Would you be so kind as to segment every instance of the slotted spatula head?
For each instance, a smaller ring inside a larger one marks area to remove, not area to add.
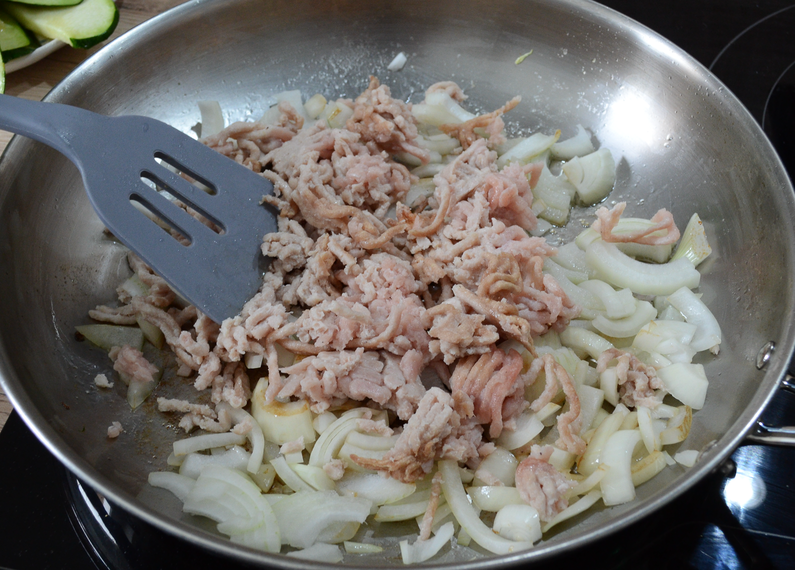
[[[262,202],[263,196],[272,193],[273,187],[269,181],[166,124],[150,118],[134,116],[108,117],[65,105],[34,102],[0,95],[0,128],[39,140],[62,152],[76,164],[82,175],[87,193],[99,217],[113,234],[146,262],[180,294],[216,322],[235,316],[260,287],[267,262],[260,251],[263,235],[277,230],[275,211]],[[169,198],[168,193],[211,223],[204,224]],[[175,239],[162,225],[176,230],[180,237]]]

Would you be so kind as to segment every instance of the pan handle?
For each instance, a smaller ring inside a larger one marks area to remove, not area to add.
[[[746,437],[742,444],[785,446],[790,447],[795,447],[795,427],[791,426],[777,427],[769,426],[759,421],[756,426]],[[788,373],[782,381],[780,387],[785,390],[795,394],[795,376]]]

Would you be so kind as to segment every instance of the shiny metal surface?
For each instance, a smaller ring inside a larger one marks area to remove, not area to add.
[[[795,234],[790,225],[795,216],[792,187],[765,136],[736,99],[699,64],[659,36],[599,4],[578,0],[400,2],[199,0],[151,20],[91,58],[51,93],[47,100],[76,105],[105,114],[142,114],[163,120],[187,132],[199,119],[197,100],[218,99],[231,120],[257,117],[280,90],[299,88],[307,94],[353,97],[366,87],[368,75],[375,74],[400,97],[416,100],[431,82],[453,78],[468,92],[470,103],[489,111],[519,93],[524,102],[506,118],[517,132],[561,128],[567,137],[578,123],[594,131],[599,142],[620,157],[618,184],[609,201],[628,200],[632,214],[651,216],[660,206],[670,209],[682,226],[694,210],[703,218],[715,252],[704,265],[701,291],[722,325],[725,338],[719,359],[704,359],[711,382],[705,409],[695,414],[691,435],[683,447],[703,450],[697,465],[688,470],[676,465],[638,489],[639,501],[598,512],[564,527],[529,552],[501,558],[486,555],[468,563],[471,551],[455,551],[456,567],[493,567],[544,558],[605,536],[654,512],[717,467],[742,440],[778,386],[795,342],[789,320],[794,304]],[[93,386],[93,376],[110,368],[105,355],[75,342],[73,331],[95,304],[113,301],[115,287],[128,274],[122,247],[106,239],[82,190],[79,174],[66,159],[42,145],[15,138],[0,163],[0,372],[4,389],[32,429],[73,472],[121,506],[162,529],[240,561],[297,568],[296,561],[243,549],[194,526],[167,494],[146,487],[147,472],[164,468],[171,442],[181,435],[149,403],[130,413],[118,382],[115,394],[101,393]],[[755,367],[756,354],[770,340],[778,346],[762,372]],[[191,395],[193,388],[168,380],[157,389],[176,396]],[[108,442],[104,430],[115,419],[125,425],[126,437]],[[390,73],[385,67],[400,50],[410,57],[404,70]],[[400,564],[393,558],[365,561],[370,566]],[[520,66],[515,59],[533,49]]]

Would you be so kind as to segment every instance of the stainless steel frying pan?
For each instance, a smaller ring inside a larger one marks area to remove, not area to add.
[[[151,115],[187,132],[199,119],[197,100],[219,100],[231,120],[258,117],[276,92],[299,87],[306,95],[355,96],[366,87],[368,75],[375,74],[400,97],[417,100],[429,83],[452,78],[466,90],[472,103],[490,111],[519,93],[524,101],[507,118],[523,131],[562,128],[566,137],[579,123],[593,130],[601,144],[620,157],[618,186],[608,200],[628,200],[634,215],[650,215],[663,206],[672,211],[680,225],[696,210],[704,221],[715,251],[704,269],[701,291],[723,326],[725,338],[719,358],[705,360],[711,382],[705,408],[696,414],[686,448],[703,450],[698,462],[691,470],[673,466],[639,489],[639,500],[575,521],[531,551],[505,558],[485,556],[461,566],[495,567],[549,556],[605,536],[654,512],[717,467],[750,432],[765,439],[755,420],[782,380],[795,340],[791,319],[795,297],[795,230],[795,199],[784,169],[760,129],[738,101],[698,63],[662,38],[613,11],[584,0],[421,1],[196,0],[149,21],[93,56],[46,98],[107,114]],[[297,567],[296,561],[243,549],[200,528],[181,514],[176,500],[145,485],[148,471],[164,468],[171,442],[182,435],[149,403],[131,413],[122,394],[101,393],[92,385],[95,374],[108,371],[107,357],[76,342],[73,331],[93,305],[114,300],[114,289],[128,273],[122,247],[107,239],[82,189],[78,171],[61,155],[27,139],[15,138],[0,163],[0,373],[3,387],[26,422],[68,468],[120,506],[166,531],[240,561]],[[104,430],[114,420],[122,421],[127,434],[110,443]],[[386,71],[390,60],[402,50],[409,58],[401,72]],[[532,54],[517,66],[516,57],[532,50]],[[192,386],[172,391],[188,397]],[[466,558],[474,553],[465,550],[450,556]]]

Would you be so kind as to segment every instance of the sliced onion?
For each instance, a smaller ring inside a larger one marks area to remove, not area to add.
[[[587,476],[593,473],[598,468],[601,463],[601,457],[602,451],[609,437],[618,430],[629,412],[627,408],[619,404],[611,414],[601,422],[589,442],[585,452],[578,462],[578,472]]]
[[[705,402],[708,386],[708,381],[702,364],[674,363],[657,371],[658,376],[669,393],[682,403],[696,410],[701,409]]]
[[[336,484],[337,491],[344,496],[363,497],[371,501],[376,505],[382,505],[399,501],[412,495],[416,490],[416,485],[404,483],[395,479],[375,473],[366,473],[347,470],[343,477]]]
[[[548,150],[559,139],[561,132],[558,130],[551,135],[546,135],[542,133],[535,133],[524,139],[510,149],[498,158],[497,164],[498,168],[502,168],[515,161],[526,163],[530,162],[533,158]]]
[[[343,561],[344,557],[339,547],[333,544],[317,543],[309,547],[287,553],[286,556],[304,560],[310,560],[329,563],[338,563]]]
[[[218,447],[222,447],[245,444],[246,436],[233,433],[234,432],[227,432],[225,433],[216,433],[199,435],[175,441],[173,445],[174,455],[179,456],[186,455],[190,453]]]
[[[524,446],[538,436],[543,430],[545,426],[538,418],[536,414],[526,410],[519,415],[515,420],[516,426],[514,429],[504,429],[496,441],[497,445],[508,450],[513,450]]]
[[[208,454],[204,454],[196,452],[185,455],[179,470],[180,474],[194,479],[198,478],[204,468],[210,465],[216,465],[225,467],[230,469],[245,470],[250,460],[250,454],[241,447],[237,445],[218,453]]]
[[[442,91],[435,91],[437,92],[428,93],[425,98],[425,103],[443,107],[458,119],[458,122],[464,122],[472,119],[476,117],[472,112],[467,111],[455,100],[448,94]]]
[[[605,444],[600,456],[600,464],[610,467],[600,484],[604,503],[608,506],[620,504],[631,501],[635,498],[635,487],[632,482],[631,471],[631,463],[635,447],[641,440],[640,432],[636,430],[619,430],[612,434]]]
[[[193,487],[195,483],[195,479],[173,472],[151,472],[148,477],[148,482],[151,486],[165,489],[169,491],[179,499],[184,502]]]
[[[582,125],[577,124],[577,135],[562,141],[555,143],[551,148],[551,156],[556,159],[561,160],[569,160],[581,156],[593,153],[595,149],[591,140],[591,136]]]
[[[218,101],[197,101],[201,116],[201,129],[200,138],[205,138],[216,134],[224,129],[225,123],[221,107]]]
[[[596,240],[589,244],[586,249],[586,258],[590,266],[594,268],[601,279],[618,288],[628,288],[638,295],[669,295],[682,287],[693,288],[698,287],[700,280],[700,274],[688,260],[680,259],[663,264],[651,264],[638,261],[621,252],[614,244]]]
[[[343,546],[346,552],[350,554],[373,554],[383,552],[383,547],[375,544],[350,541],[344,541]]]
[[[411,564],[423,562],[431,558],[437,554],[445,544],[449,543],[454,533],[454,526],[452,522],[448,522],[441,526],[435,535],[431,538],[427,540],[418,540],[411,544],[406,540],[401,541],[400,545],[402,560],[404,564]]]
[[[537,510],[529,504],[511,504],[503,506],[496,514],[493,525],[493,530],[501,536],[507,539],[519,542],[528,543],[534,543],[541,539],[542,534],[539,515]]]
[[[306,482],[292,469],[283,456],[280,456],[270,461],[281,481],[295,492],[304,491],[314,491],[315,489]]]
[[[613,344],[603,337],[595,333],[583,328],[570,326],[558,335],[562,344],[579,352],[586,354],[595,360],[605,351],[614,348]]]
[[[341,497],[332,491],[301,491],[285,497],[272,506],[282,533],[282,543],[298,548],[307,548],[316,542],[321,533],[335,523],[355,522],[361,524],[368,516],[371,506],[370,500],[361,498]]]
[[[657,312],[651,303],[644,301],[636,301],[636,311],[630,316],[618,319],[610,319],[604,316],[600,315],[595,318],[592,323],[595,329],[609,337],[618,338],[627,338],[635,336],[644,326],[657,316]]]
[[[664,453],[660,451],[654,451],[639,461],[633,464],[631,469],[633,485],[637,487],[655,476],[667,466],[666,458]]]
[[[518,461],[514,455],[509,451],[498,446],[492,453],[482,460],[475,474],[476,480],[479,476],[479,473],[486,472],[506,486],[513,486],[514,482],[516,469],[518,465]]]
[[[446,501],[450,506],[458,522],[475,542],[485,549],[496,554],[507,554],[520,551],[532,547],[532,543],[518,542],[506,539],[496,534],[482,522],[477,513],[469,502],[460,477],[457,462],[449,460],[441,460],[438,465],[443,477],[442,488]]]
[[[611,152],[607,149],[603,148],[582,157],[576,157],[562,165],[563,172],[572,184],[576,187],[579,198],[585,204],[594,204],[604,199],[612,189],[616,179],[616,164]]]
[[[346,439],[349,433],[357,428],[357,419],[362,418],[365,414],[372,413],[372,410],[365,408],[355,408],[344,413],[320,435],[311,452],[308,464],[322,467],[327,463],[336,458]]]
[[[717,320],[703,301],[690,290],[686,288],[681,288],[667,298],[671,305],[679,311],[685,318],[686,322],[696,326],[696,331],[691,343],[693,349],[700,352],[708,349],[717,354],[722,336],[721,329]]]
[[[595,279],[591,279],[579,284],[580,288],[585,289],[600,299],[605,311],[605,316],[610,319],[618,319],[628,317],[636,313],[637,306],[636,300],[629,289],[622,289],[617,291],[607,283],[603,281]]]
[[[484,511],[492,512],[496,512],[505,506],[511,504],[523,504],[524,502],[520,495],[518,490],[514,487],[498,486],[490,486],[474,486],[467,489],[468,494],[475,506]]]
[[[546,533],[553,527],[560,523],[584,512],[595,504],[602,497],[601,490],[594,489],[574,503],[559,513],[542,527],[542,532]]]

